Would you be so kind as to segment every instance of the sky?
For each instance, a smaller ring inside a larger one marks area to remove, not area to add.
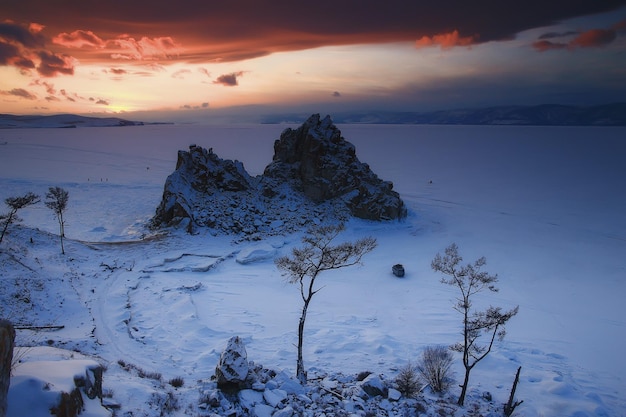
[[[508,105],[544,104],[593,105],[626,101],[626,0],[470,1],[343,0],[304,2],[289,0],[192,0],[139,2],[128,0],[0,0],[0,113],[115,115],[161,118],[206,117],[228,111],[242,114],[305,111],[325,113],[371,111],[423,111]]]

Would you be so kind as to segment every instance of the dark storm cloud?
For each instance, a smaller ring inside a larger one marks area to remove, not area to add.
[[[566,32],[549,32],[541,35],[538,39],[541,40],[560,38],[567,37],[580,34],[576,31],[568,31]]]
[[[233,61],[262,56],[281,51],[291,51],[329,45],[373,43],[422,40],[421,47],[429,40],[449,39],[452,33],[463,44],[511,39],[521,31],[550,25],[565,19],[613,10],[626,4],[626,0],[576,1],[567,0],[510,2],[495,0],[428,2],[422,1],[388,0],[383,3],[378,0],[318,0],[309,6],[289,0],[278,0],[260,3],[256,0],[214,2],[203,0],[189,0],[177,3],[161,0],[146,3],[124,0],[110,0],[106,2],[20,0],[3,6],[5,16],[16,21],[41,23],[65,52],[81,59],[111,45],[121,50],[112,57],[120,59],[143,59],[154,57],[200,62]],[[3,28],[13,38],[30,47],[42,47],[41,36],[13,25]]]
[[[7,95],[14,96],[30,100],[36,100],[37,96],[35,94],[28,91],[22,88],[13,88],[15,89],[0,92],[4,95]]]
[[[36,70],[43,76],[48,77],[52,77],[59,74],[73,75],[74,69],[70,57],[57,55],[46,51],[41,51],[37,53],[40,60],[40,63]]]
[[[220,84],[226,86],[237,86],[238,84],[238,77],[241,77],[243,74],[242,70],[238,72],[236,72],[219,76],[215,81],[212,82],[215,84]]]
[[[11,22],[2,22],[0,25],[0,39],[4,39],[6,42],[20,44],[27,48],[40,48],[44,46],[45,42],[45,37],[39,32],[42,28],[38,25],[30,25],[29,27]]]

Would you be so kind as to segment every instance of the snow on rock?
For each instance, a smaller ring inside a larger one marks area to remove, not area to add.
[[[53,409],[56,415],[73,416],[79,414],[91,417],[110,416],[110,412],[101,405],[102,395],[102,366],[97,362],[77,353],[49,347],[38,347],[32,349],[19,359],[23,362],[15,367],[9,391],[7,417],[40,416],[49,415]]]
[[[274,145],[275,154],[272,163],[265,168],[264,176],[289,182],[294,189],[300,190],[313,201],[320,202],[335,199],[342,200],[353,216],[373,220],[394,219],[406,217],[406,208],[398,193],[394,191],[391,182],[381,180],[366,163],[359,162],[354,145],[344,139],[340,131],[333,123],[329,115],[320,120],[320,114],[314,114],[307,119],[302,126],[296,129],[287,128]]]
[[[372,373],[361,382],[361,387],[366,393],[372,397],[379,396],[386,396],[387,391],[387,387],[383,381],[380,377],[373,374]]]
[[[241,264],[247,264],[264,260],[271,259],[276,255],[276,249],[272,246],[268,244],[260,244],[250,247],[248,247],[239,252],[236,257],[236,261]]]
[[[247,358],[247,354],[244,343],[238,336],[230,338],[225,349],[222,353],[218,364],[216,368],[216,374],[218,386],[237,386],[245,381],[249,370]]]
[[[397,401],[400,400],[402,394],[397,390],[393,388],[389,388],[388,391],[388,399],[393,401]]]
[[[386,220],[406,217],[407,209],[390,182],[381,180],[367,165],[358,160],[354,146],[345,140],[329,116],[321,120],[319,114],[314,114],[298,129],[287,128],[275,143],[273,160],[265,169],[263,175],[252,177],[247,173],[241,162],[221,159],[214,152],[192,144],[187,151],[179,151],[176,169],[166,180],[162,200],[153,219],[153,226],[174,225],[187,228],[191,233],[196,226],[207,227],[226,233],[242,233],[246,235],[272,235],[301,229],[303,225],[318,223],[326,219],[344,218],[351,216],[373,220]]]

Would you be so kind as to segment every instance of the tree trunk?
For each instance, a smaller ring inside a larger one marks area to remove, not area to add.
[[[64,249],[63,239],[64,237],[64,223],[62,213],[63,212],[59,213],[60,234],[60,240],[61,244],[62,254],[65,254]]]
[[[303,345],[304,329],[308,306],[310,301],[310,297],[309,299],[305,300],[304,304],[299,322],[298,333],[298,347],[297,370],[297,377],[299,381],[302,385],[306,385],[307,381],[307,377],[303,361]]]
[[[508,402],[504,407],[504,413],[506,417],[511,416],[516,407],[520,405],[524,401],[515,401],[514,399],[517,386],[521,369],[521,365],[517,370],[516,374]]]
[[[5,223],[1,234],[0,237],[0,243],[1,243],[6,232],[13,219],[14,212],[12,210],[6,219],[5,218]]]
[[[465,372],[464,382],[461,386],[462,390],[458,400],[457,403],[459,406],[463,406],[466,394],[469,381],[469,377],[471,369],[466,367]]]
[[[8,393],[10,382],[11,366],[12,362],[15,337],[15,331],[11,323],[5,320],[0,320],[0,417],[5,417],[6,415],[8,403],[7,402]]]

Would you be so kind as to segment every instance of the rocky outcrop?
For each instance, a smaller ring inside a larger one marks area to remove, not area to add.
[[[301,191],[314,202],[341,199],[349,209],[352,215],[361,218],[373,220],[384,220],[400,218],[406,216],[406,209],[397,192],[393,191],[392,183],[380,179],[367,164],[360,162],[357,157],[355,147],[341,136],[341,132],[332,122],[330,115],[321,120],[319,114],[314,114],[298,129],[286,129],[275,143],[273,162],[267,166],[264,173],[266,177],[279,179],[289,183],[296,189]]]
[[[0,416],[3,417],[6,415],[7,407],[7,398],[10,382],[10,378],[13,355],[14,344],[16,335],[15,330],[12,324],[4,319],[0,319]]]
[[[372,220],[389,220],[406,217],[406,208],[391,182],[381,180],[367,165],[358,160],[354,146],[345,140],[328,115],[324,120],[316,113],[297,129],[286,128],[274,145],[274,157],[261,176],[251,177],[245,170],[241,162],[221,159],[212,151],[193,145],[186,151],[179,151],[176,169],[166,180],[162,200],[153,219],[153,226],[186,225],[191,232],[195,226],[208,227],[225,233],[276,234],[300,229],[304,225],[352,216]]]

